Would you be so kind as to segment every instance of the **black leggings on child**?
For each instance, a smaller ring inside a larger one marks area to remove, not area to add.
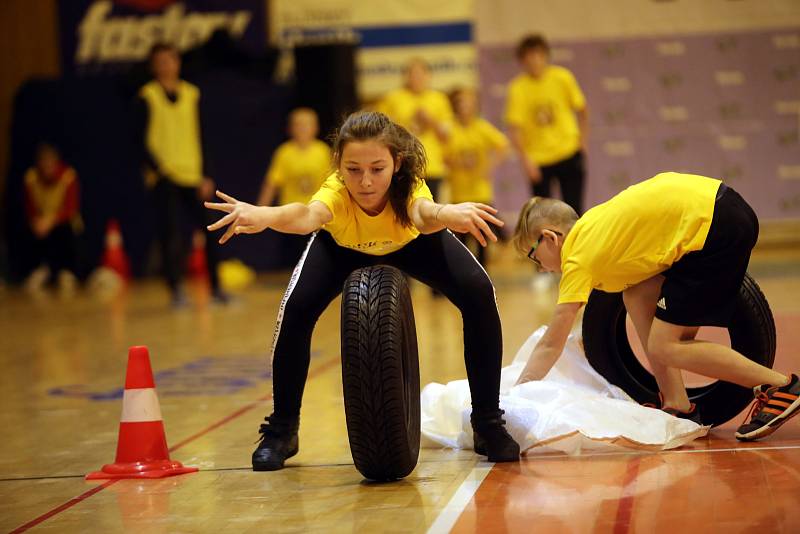
[[[419,236],[398,251],[382,256],[369,255],[339,246],[327,231],[319,231],[311,237],[304,253],[294,270],[279,310],[272,350],[274,413],[277,417],[289,419],[298,417],[310,361],[310,344],[314,327],[321,314],[335,297],[340,294],[344,282],[351,272],[362,267],[381,264],[393,266],[444,294],[461,311],[464,328],[464,354],[474,414],[490,413],[498,409],[502,346],[501,326],[492,283],[487,274],[465,246],[449,231]]]

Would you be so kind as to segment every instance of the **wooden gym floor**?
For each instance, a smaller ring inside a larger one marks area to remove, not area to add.
[[[771,437],[753,444],[739,444],[731,434],[741,418],[711,432],[711,436],[680,450],[661,453],[594,454],[577,457],[531,453],[517,465],[483,463],[470,451],[423,449],[417,469],[405,480],[387,484],[365,483],[352,465],[347,442],[341,392],[338,301],[325,313],[316,330],[300,435],[301,451],[282,472],[252,473],[249,462],[261,417],[269,413],[271,385],[266,355],[287,274],[262,279],[228,307],[211,307],[199,285],[192,286],[193,307],[176,312],[168,308],[166,291],[158,281],[135,283],[124,295],[105,303],[82,294],[67,303],[55,297],[33,300],[11,289],[0,294],[0,361],[2,368],[0,419],[0,530],[28,529],[58,532],[548,532],[738,532],[743,531],[800,532],[800,418],[793,420]],[[200,468],[198,473],[151,481],[85,482],[83,475],[114,459],[127,352],[129,345],[149,346],[172,458]],[[757,250],[750,267],[771,303],[778,329],[778,370],[800,372],[800,249]],[[508,361],[524,339],[550,316],[552,295],[531,289],[531,269],[504,249],[496,249],[490,271],[496,283]],[[461,321],[455,308],[418,285],[413,290],[420,347],[422,383],[463,378]]]

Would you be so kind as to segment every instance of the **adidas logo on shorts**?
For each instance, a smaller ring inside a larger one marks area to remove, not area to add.
[[[665,297],[661,297],[657,302],[657,307],[662,309],[665,310],[667,309],[666,304]]]

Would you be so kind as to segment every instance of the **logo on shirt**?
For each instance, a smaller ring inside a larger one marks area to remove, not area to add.
[[[664,310],[667,310],[666,302],[664,296],[657,301],[657,307]]]

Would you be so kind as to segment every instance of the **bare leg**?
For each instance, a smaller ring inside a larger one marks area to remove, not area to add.
[[[685,335],[687,328],[665,322],[655,318],[652,323],[647,349],[648,355],[657,360],[663,365],[687,370],[698,374],[731,382],[748,387],[752,387],[763,384],[778,385],[788,384],[790,378],[773,370],[752,361],[729,347],[701,340],[686,339]]]
[[[623,292],[623,299],[627,311],[630,316],[647,357],[663,398],[663,407],[669,407],[684,411],[690,408],[690,404],[680,369],[666,366],[658,359],[651,357],[648,348],[651,327],[655,315],[656,305],[664,279],[662,275],[658,275],[629,288]],[[698,329],[694,328],[684,333],[684,339],[693,339]]]

